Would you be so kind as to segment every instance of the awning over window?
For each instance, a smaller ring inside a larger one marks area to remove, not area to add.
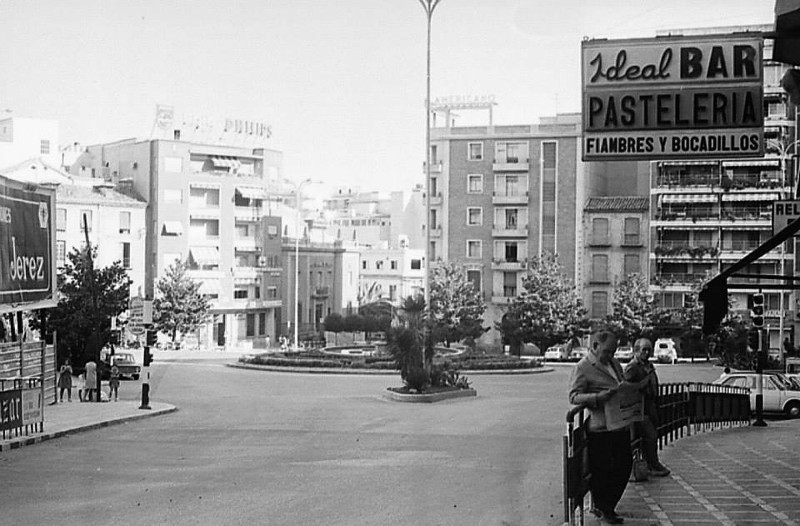
[[[717,165],[719,161],[704,161],[662,161],[660,166],[678,166],[703,165],[710,166]]]
[[[216,156],[211,158],[212,163],[214,164],[215,168],[237,169],[240,165],[240,161],[235,158],[231,157]]]
[[[183,224],[179,221],[164,221],[162,226],[161,235],[176,236],[183,234]]]
[[[190,183],[190,184],[191,189],[192,188],[197,188],[210,189],[219,190],[220,188],[220,184],[218,183],[193,182]]]
[[[780,194],[766,192],[768,193],[726,193],[722,194],[722,201],[771,201],[780,200],[781,198]]]
[[[750,167],[752,166],[768,168],[773,168],[780,167],[780,159],[752,159],[754,160],[736,161],[723,161],[723,167]]]
[[[664,194],[662,197],[662,203],[712,203],[717,202],[717,196],[714,194]]]
[[[194,247],[190,249],[190,254],[193,260],[198,264],[202,265],[219,264],[220,260],[218,249],[215,247]]]
[[[266,194],[265,190],[261,188],[237,186],[235,191],[242,197],[248,199],[257,199],[262,200],[266,199]]]
[[[221,289],[220,284],[218,280],[211,280],[207,281],[201,281],[199,293],[203,295],[219,295]]]

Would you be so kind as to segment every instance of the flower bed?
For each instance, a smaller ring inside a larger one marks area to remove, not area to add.
[[[243,363],[282,367],[337,368],[391,370],[395,368],[395,363],[391,358],[371,356],[340,356],[332,355],[319,351],[304,351],[297,353],[267,353],[240,357],[239,361]],[[452,368],[464,371],[487,370],[529,369],[540,368],[543,364],[538,360],[523,360],[513,357],[498,355],[483,355],[473,356],[465,355],[457,358],[437,359],[434,363],[441,363],[448,362]]]

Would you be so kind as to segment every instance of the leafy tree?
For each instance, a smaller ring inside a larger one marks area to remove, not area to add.
[[[179,332],[183,334],[193,331],[208,319],[210,306],[207,299],[199,293],[200,284],[192,279],[187,274],[187,263],[177,260],[167,268],[165,274],[156,284],[156,296],[153,302],[153,324],[158,331],[167,333],[174,343]]]
[[[574,335],[586,322],[586,311],[572,282],[566,277],[555,255],[546,253],[540,257],[530,260],[527,275],[523,278],[522,291],[510,304],[508,310],[512,317],[519,321],[519,333],[523,341],[538,344],[543,350]]]
[[[119,261],[107,267],[97,269],[93,268],[97,252],[97,246],[81,250],[74,248],[67,254],[65,265],[61,268],[57,277],[59,300],[55,308],[39,310],[30,320],[31,328],[41,331],[46,326],[44,337],[49,339],[57,331],[59,361],[68,358],[76,365],[82,367],[88,360],[96,358],[93,354],[109,342],[111,318],[119,315],[127,309],[131,280]],[[89,341],[101,347],[90,349]],[[47,317],[44,324],[43,316]]]
[[[337,333],[344,331],[344,319],[341,314],[337,313],[331,313],[325,317],[323,324],[326,331]]]
[[[642,336],[644,332],[653,326],[656,310],[653,296],[649,291],[649,287],[646,278],[642,274],[634,273],[626,276],[615,288],[612,299],[612,309],[613,313],[607,320],[611,328],[627,341],[631,342]]]
[[[435,342],[444,341],[448,346],[452,342],[457,342],[466,339],[473,340],[479,337],[489,328],[482,327],[483,315],[486,308],[482,295],[467,278],[463,267],[452,263],[444,263],[435,267],[430,284],[431,289],[430,296],[431,305],[430,312],[433,338]]]

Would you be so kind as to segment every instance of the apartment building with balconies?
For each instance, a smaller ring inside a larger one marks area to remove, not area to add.
[[[648,275],[648,224],[649,198],[645,196],[632,196],[630,197],[590,197],[584,209],[583,218],[584,222],[583,259],[585,263],[578,290],[582,292],[582,297],[590,319],[604,322],[607,316],[613,313],[613,293],[619,284],[632,274]]]
[[[153,297],[156,282],[176,259],[188,262],[190,276],[201,283],[201,291],[211,302],[211,320],[198,334],[202,346],[262,346],[269,335],[274,342],[278,333],[281,307],[280,288],[276,288],[276,297],[270,297],[265,284],[269,266],[261,264],[267,228],[274,228],[261,221],[269,214],[266,203],[272,190],[270,183],[281,170],[281,153],[276,150],[207,144],[169,139],[141,140],[129,139],[111,143],[89,146],[71,167],[70,173],[91,173],[119,186],[128,187],[144,198],[147,204],[144,228],[146,232],[144,295]]]
[[[764,131],[766,146],[766,156],[757,159],[662,161],[651,163],[651,222],[650,279],[657,304],[663,308],[681,309],[687,296],[694,296],[700,283],[729,267],[772,236],[772,212],[774,200],[794,198],[796,183],[796,108],[788,102],[779,80],[788,66],[767,59],[771,54],[771,41],[765,39],[764,64]],[[792,243],[784,243],[752,263],[740,273],[747,277],[731,278],[729,283],[753,286],[731,290],[735,310],[747,311],[747,294],[759,291],[760,275],[793,275],[795,258]],[[784,337],[795,338],[792,293],[765,290],[770,347],[779,347]],[[747,29],[768,31],[768,27],[720,28],[684,32],[684,34],[732,32]]]
[[[576,278],[579,258],[583,253],[578,244],[583,202],[585,198],[584,165],[579,159],[580,119],[578,115],[560,115],[542,120],[538,125],[446,127],[432,129],[429,214],[430,242],[429,251],[433,261],[444,260],[464,265],[468,279],[478,286],[487,304],[485,319],[491,329],[481,340],[485,343],[499,343],[500,335],[493,323],[501,319],[509,302],[520,292],[528,261],[546,252],[555,253],[569,278]]]

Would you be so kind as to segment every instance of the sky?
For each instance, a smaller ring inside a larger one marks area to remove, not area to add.
[[[284,176],[297,182],[307,178],[360,190],[407,190],[424,180],[425,128],[426,14],[417,0],[0,0],[0,114],[59,120],[62,145],[77,142],[87,145],[133,137],[149,139],[158,105],[173,106],[176,115],[205,116],[213,120],[230,117],[267,123],[273,133],[264,146],[282,151]],[[581,111],[580,42],[585,38],[653,37],[658,30],[772,23],[774,0],[441,0],[432,17],[431,97],[494,95],[494,124],[536,124],[542,116]],[[455,121],[466,125],[486,116],[474,112]]]

